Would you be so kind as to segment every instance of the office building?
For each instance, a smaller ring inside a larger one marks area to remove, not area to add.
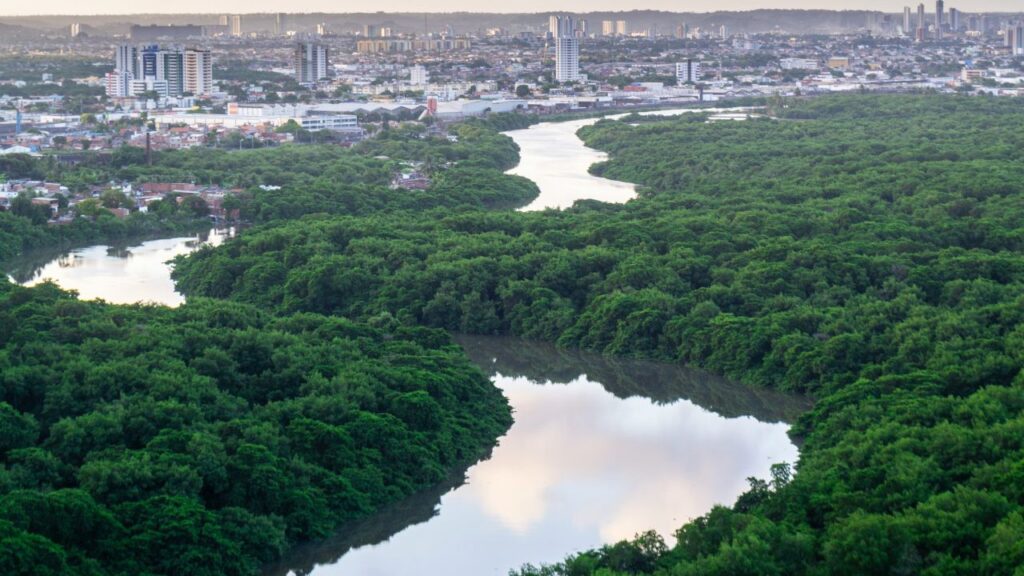
[[[960,30],[960,11],[955,8],[949,8],[949,28],[951,32],[956,33]]]
[[[688,58],[685,62],[680,62],[676,64],[676,77],[677,85],[690,84],[696,83],[700,81],[701,73],[701,66],[699,62],[695,62]]]
[[[942,39],[943,35],[944,21],[944,4],[943,0],[936,0],[935,7],[935,24],[934,22],[935,29],[934,33],[937,40]]]
[[[184,92],[197,96],[209,95],[214,91],[212,70],[213,66],[212,54],[209,49],[189,48],[183,52],[183,86]]]
[[[571,82],[579,80],[579,38],[577,37],[576,22],[572,16],[564,15],[562,16],[552,16],[552,22],[555,26],[554,36],[556,45],[556,62],[555,79],[559,82]]]
[[[294,68],[296,81],[305,85],[312,85],[328,77],[329,58],[327,46],[314,42],[301,42],[296,45],[294,55]]]

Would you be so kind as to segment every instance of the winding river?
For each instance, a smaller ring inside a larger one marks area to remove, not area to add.
[[[571,121],[538,123],[528,128],[504,132],[519,146],[521,158],[519,165],[506,172],[533,180],[540,189],[539,197],[521,210],[526,211],[569,208],[578,200],[591,199],[614,203],[623,203],[635,197],[634,184],[593,176],[588,172],[590,165],[607,160],[607,154],[585,146],[576,133],[580,128],[597,123],[601,118],[595,117]],[[691,113],[711,113],[711,119],[741,120],[761,108],[749,107],[727,108],[693,108],[660,110],[640,112],[640,116],[674,116]],[[628,114],[606,115],[610,119],[621,119]]]
[[[589,549],[653,528],[669,540],[677,526],[719,504],[730,504],[746,487],[747,476],[766,477],[773,462],[795,462],[798,451],[787,435],[787,423],[807,407],[804,399],[749,388],[699,371],[658,363],[614,359],[506,338],[456,337],[475,363],[492,377],[514,406],[515,423],[487,458],[453,474],[447,482],[391,506],[364,521],[349,525],[327,540],[298,548],[278,565],[267,567],[266,574],[387,576],[409,574],[448,576],[504,575],[525,563],[554,562],[574,551]],[[149,301],[174,306],[184,302],[170,281],[168,260],[207,243],[220,243],[227,233],[151,241],[128,247],[97,247],[24,259],[9,271],[14,280],[27,285],[47,280],[78,291],[82,298],[102,298],[111,302]],[[586,169],[596,156],[580,142],[574,145],[563,135],[574,133],[580,122],[530,128],[530,139],[550,133],[563,161],[552,163],[549,154],[519,139],[523,156],[520,173],[533,178],[530,166],[541,166],[548,179],[541,182],[543,207],[562,207],[571,198],[594,197],[624,201],[626,196],[600,196],[607,190],[626,190],[620,182],[595,187]],[[558,183],[576,183],[571,190],[558,190]]]

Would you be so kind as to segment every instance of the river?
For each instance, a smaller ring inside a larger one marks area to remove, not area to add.
[[[231,229],[212,229],[193,236],[145,241],[132,245],[111,246],[99,245],[55,253],[51,251],[40,251],[22,256],[11,263],[8,272],[11,280],[23,285],[32,286],[45,281],[52,281],[64,288],[76,291],[82,299],[103,299],[110,303],[127,304],[146,301],[176,307],[184,302],[184,297],[176,291],[170,276],[171,268],[169,261],[179,255],[188,254],[204,244],[218,245],[233,233]]]
[[[804,399],[749,388],[700,371],[659,363],[613,359],[507,338],[457,337],[472,360],[504,391],[514,409],[515,423],[487,458],[453,474],[447,482],[393,505],[366,520],[346,526],[326,541],[301,546],[265,573],[272,576],[292,574],[379,576],[414,574],[445,576],[503,575],[525,563],[555,562],[572,552],[592,548],[654,528],[671,542],[673,531],[689,519],[704,514],[715,504],[731,504],[746,487],[747,476],[766,478],[773,462],[795,462],[799,452],[787,435],[788,422],[808,407]],[[82,298],[102,298],[110,302],[148,301],[176,307],[184,301],[170,280],[168,260],[209,243],[220,243],[228,233],[215,231],[208,235],[151,241],[128,247],[101,246],[22,259],[10,271],[12,279],[26,285],[48,280],[77,291]],[[586,161],[563,165],[584,172]],[[523,147],[524,163],[533,161],[531,149]]]
[[[504,132],[520,147],[520,163],[506,173],[524,177],[534,181],[540,190],[539,196],[522,211],[570,208],[577,200],[594,199],[612,203],[623,203],[635,197],[635,186],[630,183],[612,180],[591,175],[588,168],[594,164],[607,160],[607,154],[585,146],[576,133],[580,128],[599,122],[599,117],[561,122],[543,122],[524,129]],[[728,108],[693,108],[660,110],[641,112],[640,116],[673,116],[690,113],[711,113],[713,119],[745,119],[747,115],[761,109],[749,107]],[[604,117],[610,119],[621,119],[628,114],[618,114]]]

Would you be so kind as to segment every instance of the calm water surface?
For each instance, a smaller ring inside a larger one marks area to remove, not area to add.
[[[268,570],[267,575],[503,575],[525,563],[556,562],[569,553],[613,542],[653,528],[671,541],[672,532],[688,519],[704,514],[716,503],[731,504],[745,488],[747,476],[766,477],[771,463],[796,460],[797,450],[787,437],[784,422],[807,408],[804,399],[751,389],[701,372],[658,363],[613,359],[507,338],[458,337],[459,342],[477,365],[493,376],[515,409],[515,424],[489,457],[435,490],[419,494],[363,522],[347,527],[326,542],[302,547],[281,564]]]
[[[184,297],[176,291],[170,276],[171,267],[169,261],[179,255],[190,253],[204,244],[218,245],[231,234],[231,230],[214,229],[193,236],[147,241],[132,246],[111,246],[101,245],[67,251],[58,254],[48,253],[29,254],[15,261],[8,271],[13,281],[30,286],[51,280],[64,288],[77,291],[81,299],[102,299],[112,303],[125,304],[139,302],[149,302],[175,306],[184,302]]]

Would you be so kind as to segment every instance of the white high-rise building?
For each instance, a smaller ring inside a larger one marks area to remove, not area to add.
[[[301,84],[314,84],[328,76],[329,56],[327,46],[316,42],[301,42],[296,45],[294,56],[295,80]]]
[[[230,21],[230,32],[232,36],[236,37],[240,37],[242,34],[242,15],[232,15]]]
[[[681,85],[689,83],[696,83],[700,81],[701,75],[701,64],[689,59],[684,62],[680,62],[676,64],[676,73],[677,85]]]
[[[556,53],[556,62],[555,79],[559,82],[568,82],[580,80],[579,67],[579,40],[576,33],[576,21],[572,16],[564,15],[562,16],[552,16],[552,25],[556,27],[555,33]]]
[[[132,95],[132,83],[139,75],[137,54],[139,53],[135,47],[127,44],[117,46],[115,53],[115,69],[106,75],[105,82],[105,89],[107,96],[115,98],[124,98]]]
[[[183,90],[195,96],[210,95],[214,91],[212,70],[213,66],[212,54],[209,49],[189,48],[184,51],[183,58]]]
[[[410,85],[422,86],[429,83],[429,76],[425,67],[421,65],[417,65],[410,68]]]
[[[902,31],[904,36],[912,36],[912,30],[911,7],[905,5],[903,15],[903,29]]]
[[[117,47],[115,54],[115,71],[123,71],[136,73],[138,51],[135,47],[127,44],[122,44]]]

